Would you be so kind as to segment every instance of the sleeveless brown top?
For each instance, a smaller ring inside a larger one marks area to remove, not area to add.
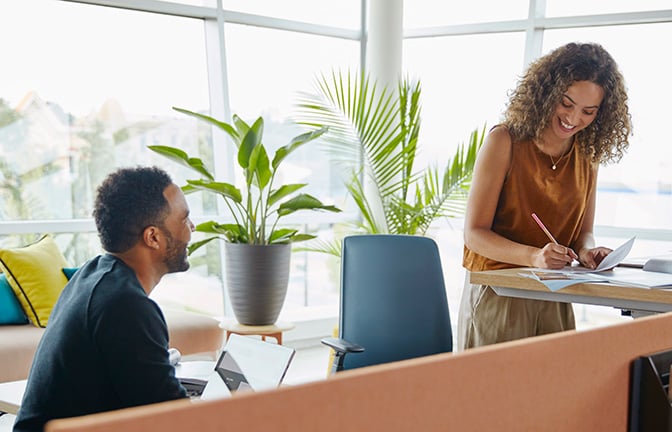
[[[556,160],[556,170],[552,169],[551,159],[545,154],[531,141],[512,143],[512,153],[510,165],[501,190],[493,221],[492,231],[512,241],[541,248],[550,241],[531,216],[534,211],[560,244],[573,247],[579,236],[584,219],[588,200],[590,195],[596,186],[597,166],[587,157],[581,154],[578,145],[573,145],[572,149],[560,160]],[[463,256],[463,266],[469,271],[480,271],[516,267],[516,265],[492,260],[472,251],[465,246]]]

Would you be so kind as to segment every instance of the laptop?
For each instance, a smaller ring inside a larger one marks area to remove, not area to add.
[[[205,400],[230,397],[233,393],[241,391],[258,391],[276,388],[282,383],[296,350],[285,346],[271,343],[248,337],[235,334],[231,334],[219,357],[211,374],[206,380],[180,378],[180,382],[187,390],[190,397]]]

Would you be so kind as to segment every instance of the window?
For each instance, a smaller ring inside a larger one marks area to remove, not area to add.
[[[513,33],[409,39],[404,42],[404,73],[411,77],[420,79],[422,87],[422,123],[419,141],[420,153],[416,162],[417,170],[429,165],[445,165],[455,152],[459,145],[467,141],[471,132],[476,129],[490,128],[499,122],[507,97],[507,90],[514,87],[523,64],[524,42],[524,32]],[[453,317],[457,318],[464,279],[462,264],[463,241],[461,219],[437,223],[432,234],[440,247],[450,309]]]
[[[146,149],[149,144],[185,145],[195,147],[198,141],[195,129],[187,127],[184,117],[171,110],[172,106],[208,106],[208,82],[202,20],[55,1],[38,0],[30,2],[3,2],[0,6],[0,39],[11,42],[3,45],[4,66],[0,73],[0,220],[5,221],[47,221],[35,230],[53,231],[61,220],[90,219],[96,187],[108,173],[121,166],[165,163]],[[88,233],[58,234],[57,239],[71,265],[78,265],[101,251],[91,223]],[[190,196],[190,206],[195,217],[214,210],[211,204]],[[196,285],[201,287],[218,274],[197,265],[196,273],[203,280]],[[4,239],[3,245],[29,242],[28,235]],[[174,180],[180,184],[186,173],[171,169]],[[191,300],[184,303],[189,307],[202,308]]]
[[[121,166],[157,164],[167,170],[178,185],[194,175],[147,150],[149,144],[175,145],[202,159],[231,182],[230,164],[216,159],[209,127],[172,110],[173,106],[210,113],[212,99],[228,93],[230,101],[216,100],[217,108],[232,106],[231,111],[250,121],[262,114],[266,120],[267,148],[276,149],[301,131],[288,121],[297,91],[310,91],[314,77],[335,67],[359,67],[360,48],[352,30],[328,28],[329,37],[314,35],[321,25],[359,27],[360,1],[333,2],[334,14],[323,14],[323,6],[296,3],[295,11],[266,2],[229,3],[234,23],[249,18],[249,25],[223,22],[225,46],[213,36],[217,29],[213,0],[177,1],[179,7],[158,2],[137,6],[152,12],[53,0],[15,1],[0,4],[0,37],[13,43],[2,46],[6,66],[0,73],[0,234],[5,248],[30,242],[38,232],[54,232],[70,263],[77,266],[101,251],[90,218],[96,187],[108,173]],[[215,315],[223,315],[221,246],[213,241],[190,258],[193,267],[188,273],[167,275],[151,295],[158,300]],[[333,275],[334,259],[315,253],[296,253],[293,257],[292,278],[285,309],[300,309],[307,306],[338,305],[337,277],[327,280],[324,275]],[[332,172],[326,152],[308,146],[289,157],[282,175],[288,179],[310,183],[306,191],[336,205],[346,195],[339,178]],[[188,198],[195,222],[219,217],[219,202],[206,194],[189,194]],[[311,215],[298,215],[289,221],[313,232],[327,232],[331,222]],[[242,16],[235,12],[256,13],[307,22],[290,24],[294,31],[276,30],[286,22]],[[211,63],[222,52],[229,69],[217,70]],[[181,13],[198,16],[204,11],[207,19],[175,16]],[[300,5],[305,15],[294,14]],[[271,28],[258,27],[260,20]],[[341,31],[346,36],[332,37]]]
[[[359,30],[360,26],[361,6],[359,0],[338,0],[326,1],[300,0],[284,0],[280,2],[273,0],[223,0],[223,8],[226,10],[267,16],[289,20],[294,20],[323,25]]]
[[[655,15],[640,12],[669,8],[669,2],[652,0],[643,2],[611,1],[592,2],[544,0],[507,4],[505,9],[478,1],[473,9],[483,13],[475,14],[470,7],[440,6],[435,2],[406,4],[404,22],[407,37],[404,43],[404,72],[421,80],[423,87],[423,123],[419,146],[425,153],[423,161],[442,161],[452,153],[456,144],[467,139],[469,131],[487,121],[489,127],[496,123],[504,109],[508,90],[513,89],[527,62],[569,41],[594,41],[604,45],[620,65],[628,86],[634,130],[629,151],[620,163],[601,168],[598,183],[598,205],[595,223],[598,244],[615,247],[633,235],[639,236],[631,253],[632,257],[668,252],[672,244],[668,215],[672,209],[672,179],[670,175],[670,150],[664,141],[666,114],[659,101],[669,99],[672,95],[666,83],[671,71],[665,56],[656,54],[655,41],[669,40],[672,29],[672,18],[667,10]],[[462,251],[461,221],[448,221],[433,232],[441,248],[451,311],[456,316],[462,289],[461,255]],[[619,311],[579,305],[577,321],[609,322]],[[528,5],[534,2],[534,10],[545,4],[546,16],[561,19],[545,21],[545,17],[527,18]],[[619,25],[613,25],[603,16],[574,20],[572,16],[623,13],[618,19]],[[554,28],[543,29],[546,22]],[[501,33],[501,27],[512,33]],[[508,20],[522,20],[519,24]]]
[[[404,28],[410,28],[444,26],[482,22],[514,20],[526,19],[528,13],[528,0],[510,0],[505,2],[494,0],[475,0],[460,3],[429,0],[414,0],[404,2]]]
[[[672,66],[665,56],[654,55],[655,49],[642,49],[642,41],[667,40],[672,37],[672,23],[633,25],[609,27],[578,28],[546,31],[544,39],[544,51],[549,51],[553,48],[571,41],[592,41],[602,44],[616,60],[625,78],[628,89],[629,105],[634,128],[630,143],[630,147],[620,163],[600,168],[596,221],[597,225],[637,228],[670,229],[669,215],[672,211],[672,148],[663,141],[666,134],[667,110],[661,107],[660,102],[672,98],[672,88],[665,84],[672,73]]]
[[[667,0],[640,0],[636,2],[625,0],[594,0],[590,1],[576,0],[546,0],[547,17],[605,14],[633,12],[652,10],[661,10],[670,8],[670,2]]]

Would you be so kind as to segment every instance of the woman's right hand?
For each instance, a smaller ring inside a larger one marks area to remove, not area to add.
[[[571,248],[553,243],[548,243],[542,248],[537,250],[533,257],[533,267],[553,269],[558,269],[571,264],[574,259],[577,259],[576,253]]]

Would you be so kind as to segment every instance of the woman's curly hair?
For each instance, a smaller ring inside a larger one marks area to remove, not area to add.
[[[550,122],[567,89],[576,81],[590,81],[602,87],[604,96],[594,121],[586,128],[577,133],[576,138],[581,151],[595,163],[618,162],[629,145],[628,140],[632,127],[627,102],[628,98],[625,87],[624,79],[611,55],[600,44],[590,43],[580,44],[569,43],[536,60],[529,67],[515,89],[511,93],[503,121],[507,126],[515,142],[527,140],[540,140],[542,132]]]

